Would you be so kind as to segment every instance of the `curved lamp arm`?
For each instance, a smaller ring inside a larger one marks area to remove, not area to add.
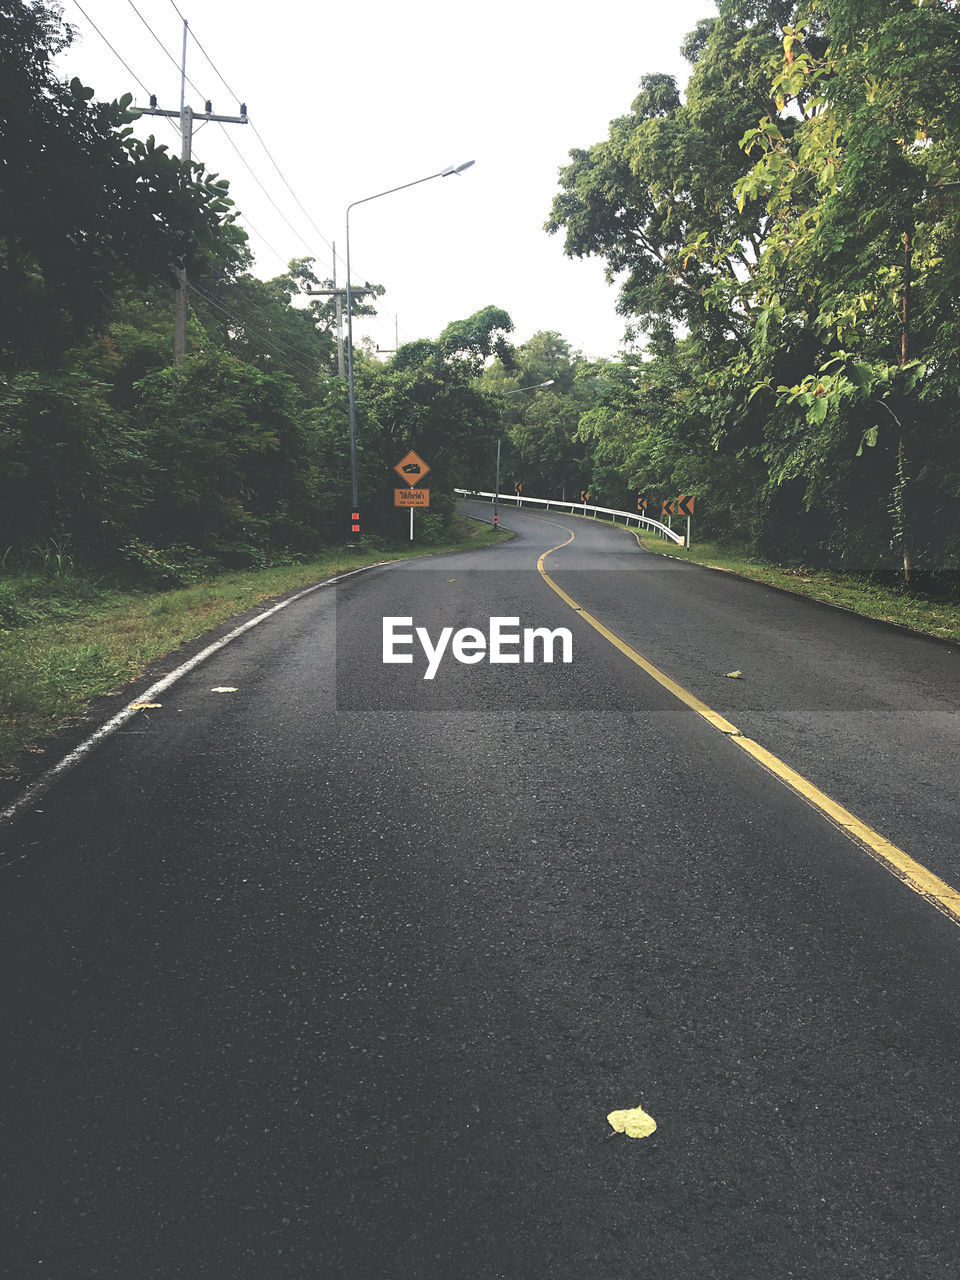
[[[358,513],[358,482],[356,458],[356,425],[352,326],[352,301],[349,224],[350,212],[356,206],[434,179],[459,174],[473,165],[476,161],[470,160],[458,166],[451,166],[439,172],[352,202],[346,209],[346,262],[347,280],[346,287],[348,354],[348,385],[350,432],[350,445],[353,512]],[[358,520],[354,523],[359,526]]]

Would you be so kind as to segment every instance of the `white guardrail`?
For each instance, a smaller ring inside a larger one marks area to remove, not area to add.
[[[678,533],[661,522],[637,513],[597,506],[587,503],[550,499],[543,499],[524,495],[478,491],[456,488],[454,492],[465,497],[488,499],[492,502],[496,496],[499,505],[514,502],[516,506],[521,507],[526,503],[540,505],[549,510],[551,507],[568,510],[572,513],[586,515],[590,513],[597,515],[610,515],[614,524],[617,517],[623,517],[625,525],[633,520],[681,546],[685,545],[685,536]]]

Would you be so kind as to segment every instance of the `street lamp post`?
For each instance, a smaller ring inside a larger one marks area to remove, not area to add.
[[[498,438],[497,447],[496,477],[494,497],[494,527],[498,528],[498,515],[499,493],[501,448],[501,440]],[[550,379],[544,382],[530,386],[513,389],[502,393],[504,397],[525,391],[537,389],[554,384],[554,380]]]
[[[471,160],[457,166],[451,166],[444,170],[353,202],[346,209],[346,268],[347,276],[346,293],[347,315],[348,381],[352,506],[351,533],[356,534],[360,533],[357,461],[355,397],[352,324],[352,294],[350,260],[350,212],[356,206],[439,177],[445,177],[461,173],[476,162]]]

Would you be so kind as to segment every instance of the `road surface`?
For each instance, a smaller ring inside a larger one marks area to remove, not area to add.
[[[947,884],[960,887],[959,650],[641,550],[630,533],[565,515],[524,510],[502,513],[516,538],[497,548],[375,568],[303,598],[214,654],[103,742],[2,832],[4,1107],[1,1269],[15,1280],[343,1277],[347,1280],[770,1280],[775,1277],[954,1280],[960,1269],[956,1187],[960,1178],[960,927],[623,651],[632,651]],[[458,662],[448,647],[431,681],[415,640],[410,664],[383,663],[383,618],[412,618],[434,644],[444,627],[489,633],[491,617],[571,633],[571,662]],[[648,1138],[609,1137],[608,1112],[642,1106],[658,1126]]]

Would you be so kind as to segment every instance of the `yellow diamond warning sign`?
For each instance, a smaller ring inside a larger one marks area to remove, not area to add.
[[[415,452],[411,451],[396,464],[394,469],[409,486],[419,485],[431,468]]]
[[[395,507],[429,507],[429,490],[420,488],[408,488],[406,489],[395,489]]]

